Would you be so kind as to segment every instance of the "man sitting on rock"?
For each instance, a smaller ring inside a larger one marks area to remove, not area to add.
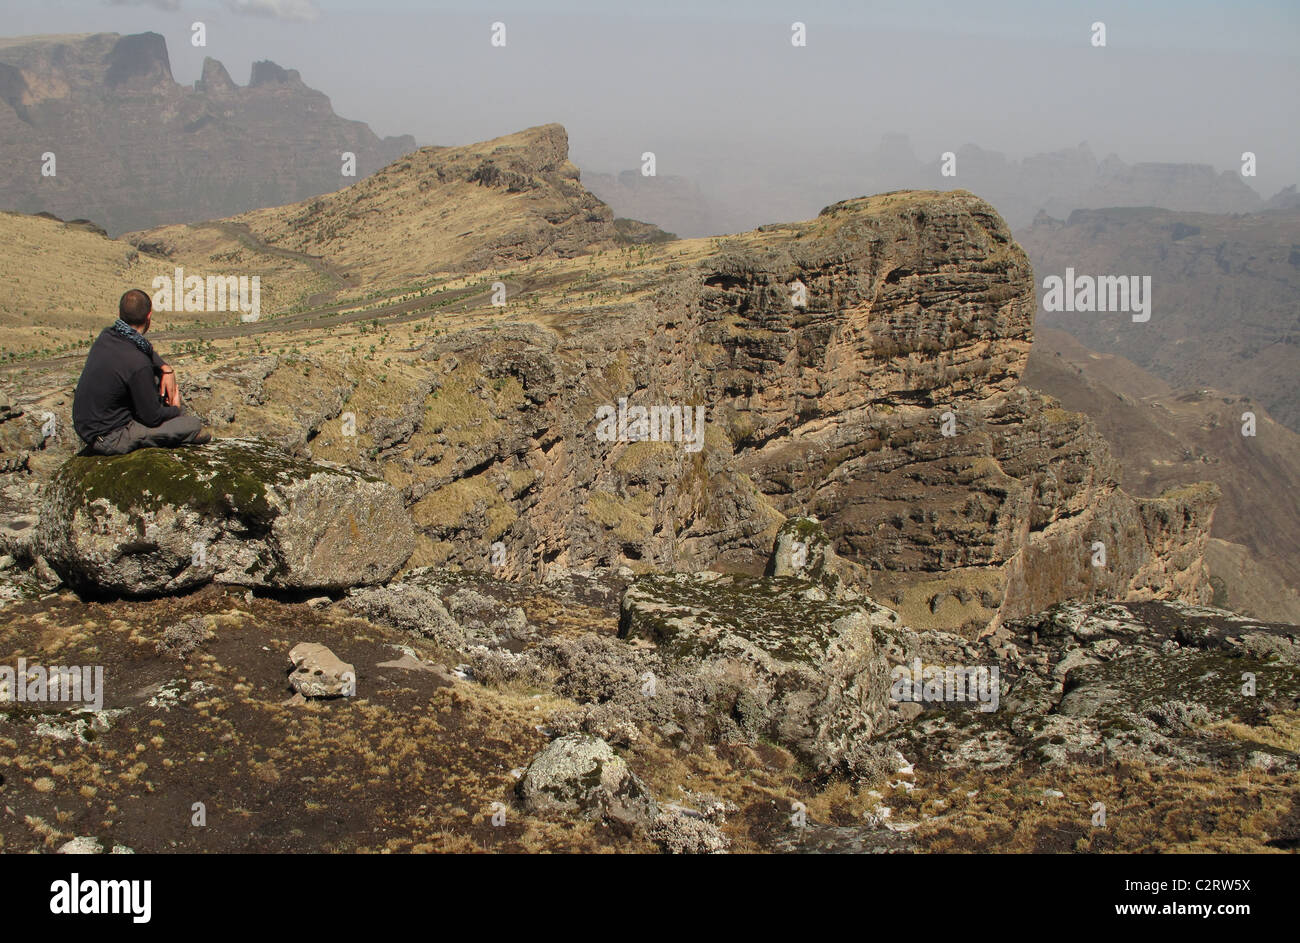
[[[202,444],[212,440],[197,418],[183,412],[173,369],[162,360],[144,336],[151,324],[152,301],[146,292],[132,288],[120,298],[118,320],[102,332],[91,347],[74,396],[73,424],[90,453],[104,455],[121,455],[143,447],[175,447],[186,443]]]

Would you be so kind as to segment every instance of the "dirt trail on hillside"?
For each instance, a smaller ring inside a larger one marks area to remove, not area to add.
[[[427,317],[432,313],[461,314],[489,304],[493,291],[491,287],[471,287],[451,290],[442,295],[421,297],[376,308],[352,311],[365,301],[352,301],[332,304],[292,314],[251,322],[241,322],[211,327],[189,328],[152,333],[150,338],[165,355],[171,345],[196,340],[212,340],[275,334],[294,334],[339,326],[355,322],[376,320],[401,323]],[[85,359],[86,348],[58,355],[0,366],[0,376],[35,369],[67,369]],[[577,280],[577,274],[565,274],[531,279],[500,279],[506,286],[508,297],[517,297],[540,288],[552,288]],[[332,291],[314,293],[309,299],[315,303],[332,295]],[[335,271],[334,277],[345,277]]]

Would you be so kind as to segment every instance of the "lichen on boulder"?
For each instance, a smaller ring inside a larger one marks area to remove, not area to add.
[[[822,587],[794,577],[761,578],[704,572],[642,577],[630,586],[623,597],[619,633],[621,638],[640,638],[656,643],[660,655],[675,662],[695,664],[715,693],[729,687],[735,695],[728,712],[738,719],[743,732],[787,746],[815,768],[826,771],[842,766],[856,744],[888,726],[888,679],[883,642],[890,632],[902,629],[896,614],[865,599],[851,602],[830,599]]]
[[[210,582],[299,590],[336,590],[381,582],[393,576],[414,549],[414,528],[398,494],[390,485],[347,469],[300,460],[259,439],[230,439],[182,449],[144,449],[121,456],[74,456],[58,469],[46,491],[37,538],[42,554],[65,580],[78,589],[132,596],[148,596],[190,589]]]
[[[576,733],[561,737],[551,743],[534,758],[521,779],[518,790],[528,810],[537,813],[575,814],[592,819],[610,819],[631,826],[647,827],[659,813],[657,804],[643,783],[605,741],[589,735]]]
[[[797,577],[819,585],[835,598],[856,599],[870,587],[870,573],[860,565],[842,558],[836,553],[833,543],[818,520],[810,517],[792,517],[778,530],[765,573],[769,577]]]

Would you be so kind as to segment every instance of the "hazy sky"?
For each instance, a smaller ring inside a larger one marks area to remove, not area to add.
[[[379,134],[411,133],[421,143],[464,144],[554,120],[567,125],[574,160],[591,171],[636,168],[643,150],[656,152],[659,173],[705,177],[767,171],[796,161],[810,173],[841,173],[886,132],[906,133],[923,159],[972,143],[1017,157],[1087,142],[1099,158],[1114,152],[1126,161],[1198,162],[1236,171],[1243,150],[1257,153],[1259,176],[1250,183],[1265,197],[1299,180],[1300,0],[1117,2],[1110,0],[897,0],[749,0],[743,3],[702,0],[557,0],[545,3],[390,0],[44,0],[0,0],[5,34],[152,30],[165,35],[177,81],[197,79],[205,54],[222,60],[238,83],[246,83],[252,61],[265,58],[300,71],[305,82],[329,95],[338,114],[368,122]],[[207,48],[190,46],[190,24],[199,19],[207,25]],[[807,23],[808,46],[791,46],[790,23]],[[507,47],[490,45],[491,23],[506,22]],[[1091,46],[1091,23],[1105,22],[1107,47]]]

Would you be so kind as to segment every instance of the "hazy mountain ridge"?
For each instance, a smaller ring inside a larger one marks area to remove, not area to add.
[[[416,147],[412,136],[378,138],[365,123],[335,116],[327,96],[304,85],[298,73],[265,61],[254,64],[248,86],[237,86],[219,61],[206,59],[201,79],[191,87],[174,82],[164,37],[152,32],[126,36],[101,33],[71,36],[24,37],[0,42],[0,159],[8,170],[0,185],[0,207],[27,212],[47,211],[61,217],[88,217],[114,234],[170,222],[218,218],[261,206],[275,205],[338,189],[354,180],[341,174],[344,151],[356,154],[356,177],[363,177]],[[56,176],[42,176],[40,154],[56,154]]]
[[[1207,389],[1178,391],[1118,354],[1097,354],[1063,331],[1040,327],[1024,375],[1024,384],[1059,399],[1064,407],[1086,413],[1104,437],[1121,468],[1124,488],[1138,495],[1155,495],[1175,486],[1206,480],[1215,482],[1223,492],[1213,522],[1207,560],[1219,605],[1263,618],[1300,622],[1300,505],[1278,498],[1300,491],[1300,435],[1273,421],[1261,407],[1251,407],[1248,397]],[[1258,411],[1257,437],[1240,436],[1240,414],[1250,407]]]
[[[1017,234],[1033,262],[1040,296],[1039,323],[1066,331],[1099,353],[1120,354],[1180,390],[1204,386],[1249,396],[1292,431],[1300,431],[1300,221],[1300,210],[1279,209],[1253,214],[1184,213],[1146,207],[1075,211],[1064,221],[1043,216]],[[1044,277],[1065,275],[1068,267],[1078,276],[1135,275],[1152,277],[1152,308],[1149,322],[1135,323],[1127,312],[1048,312],[1041,308]]]
[[[678,176],[644,177],[637,170],[592,174],[593,189],[621,215],[633,215],[685,236],[741,231],[777,219],[804,216],[848,193],[877,193],[900,189],[968,189],[990,202],[1015,230],[1028,225],[1040,211],[1063,218],[1076,209],[1121,206],[1158,206],[1182,212],[1244,213],[1291,205],[1295,187],[1285,188],[1266,202],[1238,172],[1216,170],[1207,164],[1164,162],[1128,163],[1113,154],[1099,160],[1086,143],[1016,159],[971,143],[955,150],[954,176],[943,176],[939,153],[924,159],[917,155],[907,135],[885,134],[877,148],[854,155],[848,166],[839,158],[811,168],[805,158],[768,155],[766,165],[751,163]]]

